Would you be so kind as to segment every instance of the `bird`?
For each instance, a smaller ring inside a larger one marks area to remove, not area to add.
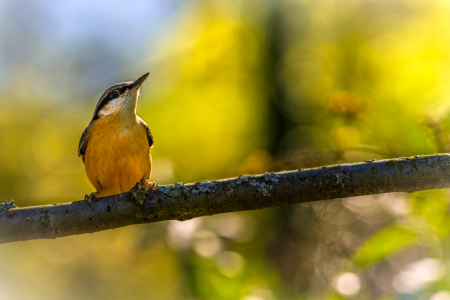
[[[152,164],[152,160],[150,151],[154,144],[154,140],[151,132],[145,121],[135,114],[141,87],[149,75],[148,71],[136,80],[127,82],[118,83],[111,86],[102,94],[96,106],[92,119],[82,134],[78,148],[78,156],[82,158],[88,178],[97,191],[84,196],[94,210],[91,200],[96,198],[119,194],[130,190],[137,184],[155,190],[155,182],[149,183]]]

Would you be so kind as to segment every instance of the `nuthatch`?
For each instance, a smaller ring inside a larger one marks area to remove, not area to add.
[[[79,143],[78,154],[83,160],[88,178],[97,191],[85,196],[89,203],[95,198],[118,194],[128,191],[138,182],[143,186],[154,188],[156,184],[148,184],[152,165],[150,151],[153,145],[153,137],[148,126],[136,113],[136,108],[140,92],[140,88],[150,74],[148,72],[135,81],[119,83],[111,86],[103,93],[96,106],[92,120],[83,133]]]

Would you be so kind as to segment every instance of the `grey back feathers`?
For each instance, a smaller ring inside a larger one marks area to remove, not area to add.
[[[84,157],[87,145],[89,132],[90,127],[93,122],[92,120],[91,122],[84,130],[79,142],[78,151],[78,157],[82,157],[83,163],[85,162],[85,158]]]
[[[152,148],[154,144],[154,140],[151,131],[145,121],[143,120],[138,116],[138,120],[141,125],[146,129],[148,142],[150,148]]]

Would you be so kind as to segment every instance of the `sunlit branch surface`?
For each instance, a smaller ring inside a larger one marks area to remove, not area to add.
[[[207,181],[188,184],[177,183],[173,185],[161,186],[152,194],[144,187],[134,188],[129,192],[114,196],[102,198],[93,201],[93,209],[84,201],[33,207],[17,208],[10,208],[8,204],[3,204],[3,210],[0,214],[0,243],[46,238],[55,238],[70,235],[95,232],[135,224],[150,223],[168,220],[185,220],[198,217],[222,213],[261,209],[276,206],[330,199],[393,192],[409,192],[450,187],[450,155],[439,155],[421,156],[338,165],[309,169],[235,178],[215,181]]]

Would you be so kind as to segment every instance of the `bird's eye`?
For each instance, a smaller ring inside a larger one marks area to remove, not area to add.
[[[119,92],[116,90],[114,90],[111,94],[113,99],[118,97],[119,96]]]

